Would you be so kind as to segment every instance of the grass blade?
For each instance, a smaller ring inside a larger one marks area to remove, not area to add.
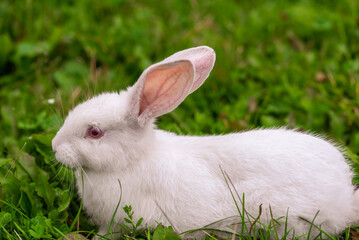
[[[251,232],[253,227],[259,219],[262,213],[262,204],[260,204],[259,209],[259,215],[258,216],[252,224],[251,224],[249,232],[249,236],[251,236]]]
[[[21,155],[22,152],[26,144],[26,142],[25,142],[19,152],[17,156],[14,160],[12,164],[6,173],[4,177],[0,183],[0,188],[2,184],[5,180],[7,176],[11,170],[14,166],[16,162]]]
[[[74,230],[75,224],[76,224],[78,219],[79,219],[83,204],[84,187],[84,182],[83,171],[81,171],[82,185],[82,193],[80,206],[75,218],[69,229],[70,229],[69,232],[72,232],[73,228]]]
[[[122,200],[122,185],[120,180],[118,178],[118,180],[120,187],[120,198],[118,202],[114,212],[112,216],[106,236],[110,233],[113,238],[112,233],[111,229],[114,222],[115,217],[119,207]]]

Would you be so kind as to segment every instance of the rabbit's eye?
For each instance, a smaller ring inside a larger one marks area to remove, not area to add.
[[[96,139],[101,137],[103,136],[103,132],[100,128],[93,126],[92,126],[88,128],[86,133],[85,137],[88,137]]]

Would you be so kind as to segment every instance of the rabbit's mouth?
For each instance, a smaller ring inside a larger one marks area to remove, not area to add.
[[[56,149],[55,156],[56,160],[63,164],[71,169],[76,169],[81,167],[80,163],[79,162],[76,157],[76,153],[68,146],[67,145],[69,144],[62,144]]]

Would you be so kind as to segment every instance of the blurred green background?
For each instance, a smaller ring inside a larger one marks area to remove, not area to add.
[[[66,190],[66,180],[59,181],[63,173],[58,174],[51,148],[51,140],[70,109],[76,104],[104,91],[118,91],[134,83],[145,68],[177,51],[200,45],[208,45],[216,51],[217,59],[212,73],[202,87],[188,97],[179,108],[157,120],[160,128],[183,134],[218,134],[255,128],[287,126],[324,135],[342,145],[354,160],[358,161],[359,143],[359,2],[355,0],[330,1],[324,0],[311,1],[307,0],[280,1],[268,0],[253,1],[215,0],[137,1],[127,0],[45,0],[0,0],[0,179],[3,185],[0,190],[1,208],[13,217],[2,226],[12,235],[11,229],[15,229],[14,220],[28,234],[29,228],[36,232],[22,215],[4,203],[10,203],[32,220],[41,215],[37,222],[48,220],[71,224],[77,210],[66,209],[69,203],[56,202],[56,198]],[[25,142],[26,146],[14,165],[14,160]],[[64,216],[49,215],[55,209]],[[44,234],[57,235],[46,228]],[[7,213],[0,213],[0,224],[3,218]],[[12,193],[22,186],[20,194]],[[48,197],[43,191],[52,192]],[[66,233],[66,225],[60,224]],[[41,190],[43,182],[47,188]]]

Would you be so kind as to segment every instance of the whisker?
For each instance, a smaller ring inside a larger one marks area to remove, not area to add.
[[[84,175],[87,179],[92,187],[93,186],[95,185],[93,184],[85,170],[81,167],[83,166],[80,166],[81,170],[83,171]]]
[[[70,189],[71,196],[74,196],[76,191],[75,192],[76,187],[75,184],[76,186],[75,181],[76,181],[74,172],[72,172],[71,176],[70,174],[71,178],[71,182]]]
[[[61,172],[61,169],[62,165],[57,161],[55,160],[57,159],[53,159],[54,161],[51,166],[52,168],[53,166],[56,170],[55,175],[50,178],[54,179],[57,179]]]
[[[87,179],[91,186],[95,186],[94,185],[90,179],[88,175],[81,165],[80,164],[80,163],[76,161],[75,165],[76,163],[76,168],[82,171],[86,179]]]

